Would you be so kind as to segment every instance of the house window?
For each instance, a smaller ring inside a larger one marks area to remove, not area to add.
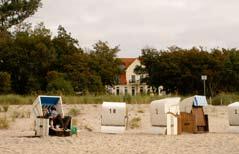
[[[131,82],[134,83],[135,83],[136,79],[135,75],[131,75]]]
[[[147,94],[150,94],[151,90],[150,86],[148,86],[147,89]]]
[[[118,85],[120,82],[120,77],[119,76],[115,76],[115,81]]]
[[[140,75],[140,83],[142,83],[143,77],[143,75]]]
[[[135,94],[135,87],[132,87],[132,96],[136,95]]]
[[[125,95],[128,94],[128,89],[129,88],[125,87],[124,92]]]
[[[143,87],[140,87],[140,94],[143,94],[144,90],[143,91]]]
[[[119,95],[120,92],[119,87],[116,87],[116,95]]]

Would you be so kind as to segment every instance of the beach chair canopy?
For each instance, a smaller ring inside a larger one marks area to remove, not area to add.
[[[61,96],[51,96],[41,95],[37,97],[33,103],[33,109],[34,115],[39,116],[43,116],[43,108],[45,108],[49,109],[53,106],[55,106],[58,113],[63,115],[64,117],[64,114],[62,106],[62,100]]]
[[[40,100],[42,105],[51,105],[49,106],[53,105],[57,105],[58,101],[59,103],[60,97],[58,96],[54,96],[56,97],[52,96],[53,97],[45,96],[40,96]]]
[[[151,122],[152,126],[166,126],[167,122],[167,115],[165,115],[169,112],[176,114],[179,114],[179,103],[181,98],[179,97],[171,97],[173,98],[168,98],[152,101],[150,105],[150,112]]]
[[[228,111],[229,125],[232,126],[239,126],[239,102],[235,102],[233,103],[228,105]]]
[[[191,113],[192,109],[193,106],[197,107],[202,106],[200,107],[207,106],[208,104],[205,96],[202,96],[196,95],[185,99],[180,102],[180,112],[184,112]]]

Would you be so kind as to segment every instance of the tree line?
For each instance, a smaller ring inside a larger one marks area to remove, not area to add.
[[[13,92],[19,94],[28,94],[34,92],[43,92],[41,91],[53,92],[60,91],[64,93],[72,93],[75,91],[85,93],[100,93],[105,92],[105,85],[114,85],[117,81],[117,76],[123,71],[119,68],[120,62],[116,56],[119,50],[118,46],[114,47],[110,47],[108,43],[100,41],[94,44],[92,49],[83,49],[78,45],[78,41],[71,36],[62,26],[58,27],[57,35],[53,37],[49,29],[48,29],[41,23],[34,28],[29,24],[24,24],[17,26],[13,32],[2,31],[0,34],[0,93],[6,93]]]
[[[201,79],[201,75],[207,75],[206,85],[206,89],[207,95],[214,96],[221,92],[237,92],[239,89],[239,50],[235,48],[229,49],[222,48],[222,49],[217,48],[209,50],[207,50],[202,47],[193,47],[190,49],[186,49],[180,48],[176,46],[172,46],[165,50],[159,50],[152,48],[148,48],[142,49],[142,54],[140,57],[142,64],[146,67],[137,67],[135,71],[140,74],[141,73],[147,73],[148,75],[144,80],[147,84],[153,87],[157,92],[157,87],[163,84],[164,90],[168,93],[176,93],[184,95],[191,94],[203,94],[203,82]]]

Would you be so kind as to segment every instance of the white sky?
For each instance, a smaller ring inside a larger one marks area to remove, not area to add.
[[[79,40],[79,45],[83,48],[91,48],[93,44],[99,40],[108,41],[111,46],[120,45],[119,57],[137,57],[141,54],[141,49],[147,46],[159,49],[164,49],[170,46],[175,45],[185,48],[189,48],[193,46],[202,46],[208,48],[221,47],[230,48],[239,46],[239,0],[42,0],[43,5],[33,17],[27,20],[35,24],[43,21],[48,29],[49,27],[55,35],[58,25],[62,25],[69,32],[71,32],[73,37]]]

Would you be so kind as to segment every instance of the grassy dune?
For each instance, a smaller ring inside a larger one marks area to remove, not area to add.
[[[100,104],[104,101],[121,102],[126,102],[129,104],[147,104],[154,100],[161,99],[165,97],[170,97],[168,96],[151,96],[147,95],[129,96],[130,95],[124,96],[104,95],[95,96],[91,95],[81,96],[67,96],[63,95],[62,97],[63,99],[63,103],[66,104]],[[26,96],[10,94],[8,95],[0,95],[0,105],[17,105],[32,104],[35,99],[38,96],[30,95]],[[233,102],[239,101],[239,94],[231,93],[222,93],[212,98],[211,101],[212,105],[227,105]],[[185,96],[181,96],[179,97],[185,98]],[[208,97],[208,102],[210,103],[209,99]]]
[[[145,104],[149,103],[153,100],[164,98],[166,96],[124,96],[104,95],[94,96],[90,95],[82,96],[67,96],[63,95],[62,97],[63,99],[63,103],[66,104],[100,104],[104,101],[121,102],[126,102],[129,104]],[[33,95],[28,96],[16,95],[11,94],[9,95],[0,95],[0,103],[1,105],[6,104],[11,105],[15,105],[32,104],[34,100],[35,100],[37,96],[33,96]]]

